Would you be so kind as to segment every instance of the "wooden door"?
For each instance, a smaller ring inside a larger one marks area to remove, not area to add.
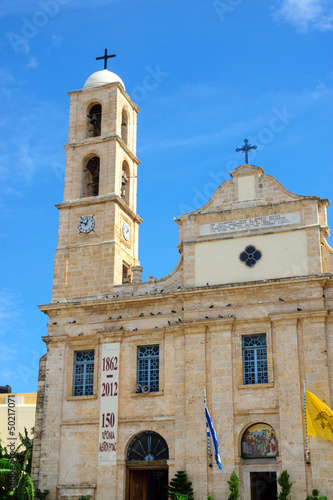
[[[129,492],[130,490],[129,500],[147,500],[147,472],[143,470],[130,470],[130,483]]]

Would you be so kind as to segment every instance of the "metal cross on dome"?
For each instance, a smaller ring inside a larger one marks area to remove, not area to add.
[[[257,149],[257,147],[256,145],[252,146],[250,145],[248,140],[246,138],[244,141],[244,146],[241,147],[236,149],[236,152],[240,152],[245,153],[245,163],[248,164],[248,152],[252,149]]]
[[[105,49],[105,51],[104,56],[98,57],[96,57],[96,60],[104,60],[104,69],[107,69],[107,60],[110,58],[116,57],[115,53],[114,55],[108,55],[107,53],[107,49]]]

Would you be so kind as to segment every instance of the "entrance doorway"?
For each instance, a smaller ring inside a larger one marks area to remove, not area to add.
[[[271,500],[277,497],[277,489],[276,472],[250,472],[251,492],[251,500]]]
[[[152,470],[148,469],[144,470],[134,470],[129,471],[130,476],[129,479],[129,500],[167,500],[166,487],[168,483],[168,470]]]
[[[127,452],[127,477],[126,500],[167,500],[166,487],[168,483],[168,468],[167,461],[169,458],[169,453],[167,444],[163,437],[154,431],[145,431],[135,436],[130,443]]]

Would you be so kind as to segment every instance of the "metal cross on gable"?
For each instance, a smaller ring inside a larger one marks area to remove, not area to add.
[[[107,60],[110,58],[116,57],[115,53],[114,55],[108,55],[107,53],[107,49],[105,49],[105,51],[104,56],[98,57],[96,57],[96,60],[104,60],[104,69],[107,69]]]
[[[236,149],[236,152],[240,152],[245,153],[245,163],[248,164],[248,152],[252,149],[257,149],[257,147],[256,145],[252,146],[250,145],[248,140],[246,138],[244,141],[244,146],[241,147]]]

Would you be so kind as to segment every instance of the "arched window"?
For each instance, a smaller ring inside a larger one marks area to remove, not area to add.
[[[100,164],[100,160],[98,156],[93,156],[95,157],[90,158],[83,169],[83,182],[82,197],[98,196],[99,192],[99,180]]]
[[[126,108],[123,108],[122,113],[121,132],[121,137],[125,144],[128,145],[128,115],[125,109]]]
[[[274,430],[270,425],[263,423],[256,423],[247,428],[242,437],[241,444],[241,452],[242,458],[274,458],[278,456],[278,442],[276,434]]]
[[[130,196],[130,181],[129,183],[130,175],[129,166],[126,160],[124,160],[122,166],[121,189],[121,196],[124,201],[128,204],[129,204]]]
[[[132,440],[129,446],[127,454],[127,461],[141,461],[145,462],[150,461],[155,461],[168,460],[169,456],[168,446],[164,438],[157,433],[152,431],[147,431],[139,434]]]
[[[102,106],[99,104],[94,104],[90,109],[87,115],[87,128],[88,132],[87,133],[88,137],[93,137],[100,136],[101,134],[102,111]]]

